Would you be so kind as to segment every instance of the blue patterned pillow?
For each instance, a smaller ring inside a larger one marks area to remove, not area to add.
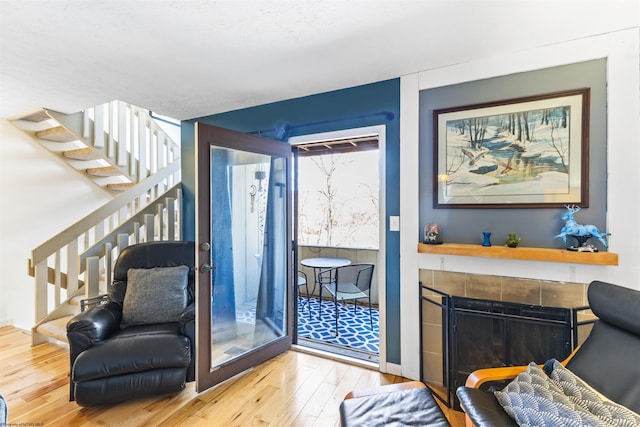
[[[565,367],[556,360],[552,360],[545,365],[545,370],[551,363],[552,370],[549,375],[551,379],[555,381],[570,400],[579,405],[594,415],[612,425],[622,427],[635,427],[640,426],[640,415],[621,405],[617,404],[595,390],[571,371]]]
[[[543,427],[554,427],[569,426],[574,427],[589,426],[608,427],[613,425],[603,421],[571,400],[554,381],[547,376],[545,372],[532,362],[528,367],[502,390],[494,392],[497,399],[506,412],[522,427],[538,426]]]

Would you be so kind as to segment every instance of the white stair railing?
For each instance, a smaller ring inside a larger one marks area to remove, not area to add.
[[[175,160],[180,157],[180,146],[173,141],[153,118],[149,114],[147,110],[119,101],[113,101],[109,103],[91,108],[75,115],[67,115],[51,111],[47,111],[51,116],[78,137],[85,145],[101,155],[101,158],[117,169],[132,183],[140,182]]]
[[[171,188],[150,204],[146,201],[152,193],[156,192],[159,186],[167,186],[166,181],[174,179],[174,174],[179,174],[179,160],[116,198],[33,250],[30,261],[30,269],[35,279],[35,325],[33,329],[32,342],[34,346],[48,339],[35,331],[39,325],[60,316],[69,315],[59,307],[68,303],[68,299],[84,284],[84,298],[94,297],[106,291],[106,285],[111,279],[113,264],[120,251],[131,244],[155,240],[180,240],[181,236],[180,224],[181,190],[179,181]],[[53,293],[49,286],[53,284]]]
[[[162,167],[180,156],[180,147],[171,140],[153,118],[148,114],[147,110],[119,101],[112,102],[89,109],[84,112],[83,129],[83,138],[93,141],[93,148],[98,151],[113,165],[119,167],[135,182],[139,182],[158,171]]]
[[[84,111],[82,118],[82,128],[74,131],[83,136],[84,143],[100,153],[111,164],[119,168],[131,181],[130,187],[106,204],[33,250],[29,264],[29,272],[35,277],[35,324],[32,337],[32,345],[47,341],[47,337],[37,332],[37,327],[44,322],[68,315],[68,298],[79,293],[78,289],[84,284],[84,297],[93,297],[106,290],[104,285],[100,290],[100,283],[107,284],[111,279],[113,262],[120,250],[131,244],[154,240],[180,240],[180,209],[181,205],[180,174],[180,149],[143,109],[118,101]],[[55,118],[68,128],[78,128],[77,120],[71,116]]]

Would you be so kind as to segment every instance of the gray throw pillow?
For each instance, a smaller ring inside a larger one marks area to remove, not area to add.
[[[123,315],[122,322],[124,326],[161,323],[178,322],[180,315],[186,307],[188,302],[188,294],[187,287],[189,266],[184,265],[173,267],[160,267],[148,269],[129,269],[127,273],[127,288],[123,303]]]

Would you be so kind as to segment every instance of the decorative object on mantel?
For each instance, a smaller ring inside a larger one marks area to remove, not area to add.
[[[486,231],[482,233],[482,246],[492,246],[491,243],[490,239],[491,235],[491,232],[486,232]]]
[[[518,245],[521,239],[517,234],[513,233],[509,233],[505,245],[512,248],[516,248]]]
[[[611,235],[610,233],[599,231],[595,225],[581,225],[576,222],[573,214],[578,212],[581,208],[579,206],[571,205],[565,205],[565,207],[568,211],[561,217],[565,222],[565,226],[563,226],[560,233],[553,238],[562,238],[564,243],[566,244],[566,237],[569,236],[575,238],[578,244],[577,246],[571,246],[567,247],[567,250],[580,252],[598,252],[598,249],[594,246],[587,243],[588,239],[594,237],[598,239],[603,245],[606,250],[608,248],[607,237]]]
[[[442,244],[442,239],[439,224],[426,224],[424,231],[424,244]]]
[[[602,251],[586,256],[582,253],[569,251],[564,249],[552,248],[545,248],[525,246],[519,246],[516,250],[502,245],[487,247],[480,247],[476,244],[446,243],[439,245],[429,245],[422,243],[418,243],[418,252],[426,254],[449,255],[492,258],[537,261],[560,263],[618,266],[618,254],[608,251]]]

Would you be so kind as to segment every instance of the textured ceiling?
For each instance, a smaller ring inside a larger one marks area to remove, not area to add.
[[[409,73],[491,57],[499,60],[501,54],[638,26],[640,0],[221,0],[188,0],[178,1],[152,0],[69,1],[0,0],[0,117],[10,117],[42,107],[70,113],[117,98],[178,119],[186,119],[393,78]]]

